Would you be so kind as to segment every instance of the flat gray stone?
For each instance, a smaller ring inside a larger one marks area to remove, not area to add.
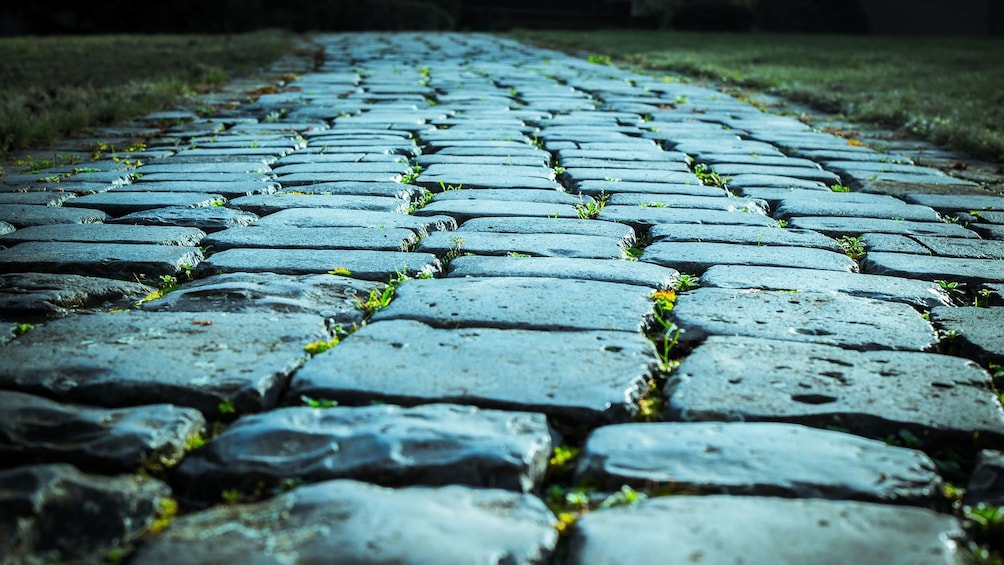
[[[696,242],[741,244],[749,246],[775,246],[813,248],[843,253],[843,249],[833,239],[812,231],[793,229],[782,229],[777,226],[771,227],[731,226],[687,224],[660,224],[652,227],[648,235],[653,242]]]
[[[154,291],[153,287],[129,281],[122,281],[68,274],[17,273],[0,275],[0,315],[18,318],[58,317],[66,315],[72,310],[124,308],[131,305]]]
[[[573,168],[565,171],[564,176],[570,185],[575,186],[584,181],[602,181],[612,179],[614,183],[621,182],[635,182],[673,184],[700,183],[696,176],[690,171],[665,171],[649,169],[617,168]]]
[[[617,238],[627,245],[632,245],[635,241],[635,232],[631,227],[613,222],[607,222],[596,220],[584,220],[568,218],[497,217],[499,218],[476,218],[464,222],[457,231],[462,232],[474,231],[479,232],[524,234],[562,234],[595,236]]]
[[[575,205],[593,202],[593,199],[587,196],[575,195],[556,190],[521,189],[517,188],[505,189],[466,189],[448,190],[440,192],[435,196],[435,202],[442,202],[460,200],[481,200],[542,203],[549,204],[562,204]]]
[[[86,243],[58,242],[39,242],[33,241],[19,244],[4,250],[0,250],[0,273],[33,272],[76,274],[132,279],[138,275],[153,277],[179,274],[186,266],[192,267],[200,263],[204,255],[198,248],[166,245]]]
[[[1004,242],[972,239],[949,238],[945,237],[915,236],[913,238],[936,256],[959,257],[979,259],[1004,260]]]
[[[281,187],[277,182],[263,181],[238,180],[222,182],[206,182],[193,179],[174,181],[153,181],[144,177],[142,182],[138,182],[119,189],[112,189],[111,193],[130,191],[138,191],[154,193],[162,192],[179,193],[207,193],[218,194],[226,198],[234,198],[256,194],[272,194]]]
[[[993,450],[986,450],[981,452],[968,484],[963,502],[968,505],[975,506],[981,502],[989,506],[999,506],[1004,505],[1004,452]]]
[[[891,205],[872,203],[858,203],[833,201],[814,203],[802,200],[782,200],[774,213],[775,218],[789,220],[796,217],[814,216],[831,217],[872,218],[890,220],[894,219],[921,222],[940,222],[941,218],[933,209],[925,206],[912,205],[900,203]]]
[[[588,331],[567,332],[488,329],[484,328],[440,330],[412,321],[380,321],[368,324],[334,348],[312,358],[293,377],[288,394],[294,399],[302,395],[353,404],[365,404],[375,401],[406,405],[444,402],[471,404],[484,408],[538,412],[566,421],[578,423],[627,422],[637,411],[636,403],[657,363],[650,342],[639,333]],[[584,359],[588,359],[589,371],[582,371]]]
[[[974,363],[961,358],[925,353],[885,351],[860,352],[824,345],[725,336],[710,338],[684,360],[666,384],[667,418],[683,421],[771,421],[797,423],[820,428],[833,428],[876,439],[885,439],[906,429],[919,439],[926,450],[944,446],[972,445],[974,432],[978,432],[980,445],[999,445],[1004,438],[1004,411],[991,390],[989,375]]]
[[[652,310],[649,291],[635,286],[583,280],[511,277],[507,278],[451,278],[435,280],[410,280],[398,287],[396,296],[390,306],[374,314],[372,321],[408,319],[444,328],[475,327],[532,329],[556,331],[583,330],[607,330],[637,332],[643,328]],[[603,297],[603,308],[582,308],[583,297]]]
[[[526,254],[531,256],[577,258],[607,259],[624,258],[624,253],[621,240],[615,238],[585,235],[555,234],[524,234],[461,231],[456,232],[436,232],[420,241],[416,251],[432,253],[442,256],[450,252],[469,253],[482,256],[502,256],[512,253]]]
[[[177,469],[178,486],[187,496],[211,501],[217,499],[221,491],[230,488],[252,493],[260,481],[272,488],[285,479],[295,478],[308,482],[347,478],[390,486],[421,485],[439,486],[452,484],[530,492],[544,477],[552,451],[550,431],[544,414],[509,412],[446,404],[431,404],[409,408],[385,405],[320,409],[304,407],[286,408],[242,418],[202,448],[187,457]]]
[[[354,227],[387,229],[394,228],[403,228],[412,230],[421,238],[434,231],[447,231],[456,230],[458,223],[450,216],[431,216],[421,217],[394,213],[331,209],[290,209],[277,212],[265,217],[256,222],[256,226],[289,226],[305,228],[318,227]]]
[[[36,328],[4,346],[1,352],[5,361],[0,367],[0,387],[97,406],[113,407],[167,403],[198,409],[208,416],[219,416],[221,403],[229,403],[238,414],[273,408],[290,374],[299,367],[305,357],[304,346],[311,342],[330,339],[321,317],[299,314],[151,313],[137,312],[81,315],[59,319]]]
[[[156,300],[145,302],[141,308],[150,311],[201,312],[291,313],[313,314],[324,317],[330,325],[340,324],[348,327],[363,323],[364,315],[359,303],[366,300],[372,290],[382,290],[382,284],[329,274],[292,276],[269,273],[228,273],[213,276],[188,283]]]
[[[649,485],[669,484],[696,493],[771,496],[791,498],[825,498],[932,506],[940,494],[941,480],[931,459],[920,451],[889,446],[881,442],[839,432],[781,423],[742,423],[698,422],[625,424],[601,427],[591,433],[578,459],[576,483],[599,483],[604,490],[616,491],[623,484],[642,489]]]
[[[809,499],[794,500],[766,497],[712,496],[670,496],[644,501],[638,505],[588,513],[577,522],[569,543],[569,554],[564,563],[571,565],[614,565],[648,562],[655,555],[665,563],[798,563],[807,561],[820,565],[840,565],[851,562],[939,565],[957,562],[964,534],[957,518],[925,509],[867,503]],[[772,544],[763,540],[784,540]]]
[[[729,164],[722,163],[712,166],[713,170],[721,176],[742,175],[761,175],[793,178],[819,182],[829,185],[840,183],[840,177],[833,173],[816,168],[800,167],[792,167],[777,165],[737,164]]]
[[[196,208],[176,207],[162,208],[129,214],[113,219],[109,219],[108,223],[150,226],[175,226],[197,228],[207,233],[233,227],[246,226],[258,220],[258,216],[251,213],[218,206]]]
[[[8,440],[0,443],[0,454],[5,466],[15,464],[70,463],[81,469],[102,473],[129,473],[147,466],[151,468],[174,464],[184,456],[187,439],[203,431],[206,424],[202,414],[194,409],[177,407],[167,404],[110,410],[85,406],[58,403],[41,397],[10,391],[0,391],[0,436]]]
[[[607,260],[574,259],[547,257],[506,257],[462,256],[450,261],[446,277],[536,277],[566,279],[577,279],[628,284],[659,289],[669,289],[674,285],[679,273],[675,270],[648,263],[613,259]]]
[[[682,224],[727,225],[777,227],[776,221],[767,216],[751,212],[698,209],[672,208],[608,205],[603,208],[598,218],[605,221],[625,223],[637,230],[646,230],[652,226],[660,224]]]
[[[44,191],[28,192],[4,192],[0,191],[0,205],[29,205],[54,206],[61,206],[63,202],[76,196],[71,192]]]
[[[702,286],[733,289],[790,290],[824,293],[837,293],[864,298],[908,304],[919,309],[928,309],[939,306],[949,305],[952,301],[936,283],[899,278],[834,271],[825,271],[779,267],[722,265],[710,267],[701,278]]]
[[[902,220],[850,217],[794,217],[789,222],[790,227],[812,230],[834,237],[839,237],[844,235],[857,236],[867,233],[880,233],[969,238],[979,238],[977,234],[959,225],[941,222],[921,222]]]
[[[730,189],[736,189],[741,190],[754,187],[783,188],[794,188],[806,190],[823,191],[829,191],[829,185],[822,182],[792,177],[783,177],[770,175],[752,174],[740,174],[728,178],[727,183]]]
[[[137,541],[155,521],[161,502],[171,496],[170,488],[160,481],[136,476],[104,476],[84,474],[69,464],[26,466],[0,472],[0,506],[5,509],[0,515],[0,552],[8,563],[40,564],[45,563],[98,563],[105,559],[109,551]]]
[[[552,203],[524,202],[480,200],[455,200],[439,201],[435,200],[417,211],[414,215],[422,217],[440,215],[453,217],[459,224],[475,218],[520,217],[555,218],[573,219],[578,218],[578,211],[573,205]]]
[[[413,231],[402,228],[383,228],[365,227],[361,228],[345,227],[303,227],[280,225],[253,226],[234,228],[215,233],[203,240],[203,246],[211,249],[215,252],[235,248],[340,249],[363,249],[387,251],[407,251],[418,242],[418,238]]]
[[[9,246],[19,243],[32,241],[39,242],[115,243],[186,246],[197,246],[206,233],[196,228],[156,226],[143,226],[100,224],[62,224],[58,225],[33,226],[24,228],[14,233],[0,236],[0,246]]]
[[[302,487],[257,504],[217,507],[176,519],[167,531],[143,541],[133,558],[139,563],[206,565],[221,563],[321,563],[333,558],[346,563],[489,563],[501,560],[516,565],[547,564],[557,543],[557,533],[552,527],[555,517],[538,498],[533,495],[458,486],[391,489],[345,480],[338,480]]]
[[[611,196],[608,203],[612,205],[623,205],[664,208],[690,208],[708,210],[743,211],[766,215],[767,207],[766,202],[751,199],[723,197],[723,196],[710,197],[683,195],[660,195],[629,193],[616,193]]]
[[[957,347],[962,354],[985,363],[1004,363],[1004,307],[938,307],[931,311],[931,321],[942,330],[953,330],[960,333],[953,339],[949,345]]]
[[[83,196],[69,200],[64,203],[64,207],[94,209],[103,211],[112,216],[117,216],[154,209],[179,206],[184,207],[208,207],[221,204],[226,200],[220,195],[212,193],[197,193],[183,192],[179,193],[161,192],[123,192],[117,191]]]
[[[1004,259],[990,259],[976,260],[968,258],[938,257],[890,253],[869,252],[861,264],[862,270],[867,273],[927,280],[936,280],[959,281],[974,283],[981,282],[1004,282]]]
[[[722,188],[698,184],[696,180],[689,184],[681,183],[675,184],[596,180],[587,180],[579,182],[576,188],[580,193],[596,197],[621,193],[650,195],[653,200],[664,195],[678,195],[708,197],[727,197],[728,193]]]
[[[257,195],[240,197],[230,201],[228,206],[263,216],[288,209],[319,208],[328,208],[404,213],[408,207],[408,201],[396,197],[376,196],[309,194],[276,193],[271,195]]]
[[[930,207],[944,213],[967,213],[971,211],[1004,211],[1004,196],[961,194],[906,194],[905,200],[912,203]]]
[[[680,337],[680,342],[689,345],[698,343],[708,336],[744,336],[789,341],[797,341],[839,346],[851,349],[889,349],[922,351],[932,348],[937,342],[936,334],[930,324],[915,310],[906,304],[880,301],[832,293],[743,290],[700,288],[680,295],[670,317],[685,331]]]
[[[859,174],[845,174],[848,185],[854,190],[899,196],[910,194],[926,193],[946,195],[967,194],[986,192],[976,183],[940,174],[915,174],[891,172],[881,172],[875,173],[869,171]]]
[[[427,253],[419,253],[388,251],[352,250],[276,249],[236,248],[216,253],[199,265],[196,272],[200,276],[235,272],[258,273],[273,273],[289,275],[324,274],[333,271],[348,271],[350,276],[364,280],[385,281],[399,272],[414,276],[424,273],[434,274],[441,269],[437,256]]]
[[[0,209],[0,220],[17,228],[56,224],[71,224],[100,223],[109,218],[108,214],[100,210],[86,209],[74,209],[62,207],[9,204],[1,204]]]
[[[280,191],[279,195],[299,195],[366,196],[395,198],[410,201],[417,199],[421,194],[422,189],[414,185],[392,182],[330,182],[296,186],[287,188]]]
[[[842,253],[821,249],[798,247],[764,246],[702,242],[673,242],[661,241],[648,246],[641,255],[640,261],[649,262],[672,268],[682,272],[700,274],[709,268],[716,265],[772,266],[853,272],[857,272],[857,264]]]
[[[865,234],[860,238],[864,245],[866,252],[880,252],[903,253],[922,255],[931,255],[932,253],[930,249],[921,244],[915,239],[905,235],[889,234]],[[954,242],[969,241],[977,242],[981,240],[953,238],[937,238],[949,240]]]

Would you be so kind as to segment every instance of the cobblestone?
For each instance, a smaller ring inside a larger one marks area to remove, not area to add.
[[[713,89],[636,73],[490,35],[428,32],[315,35],[299,56],[181,106],[56,144],[54,152],[81,160],[85,173],[64,165],[36,171],[5,163],[0,196],[0,500],[0,562],[252,562],[579,563],[696,562],[947,563],[971,543],[941,485],[970,485],[965,503],[999,503],[1004,414],[992,377],[1002,359],[1000,302],[1004,279],[1004,200],[978,186],[967,172],[929,168],[965,157],[895,140],[880,152]],[[149,149],[92,157],[95,142]]]

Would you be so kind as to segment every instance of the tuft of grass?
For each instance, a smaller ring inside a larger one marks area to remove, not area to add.
[[[678,72],[693,78],[717,82],[742,97],[744,89],[765,91],[809,104],[826,112],[843,114],[847,119],[906,129],[916,135],[994,161],[1004,161],[1004,106],[1000,99],[1000,85],[1004,83],[1004,53],[999,39],[882,37],[785,34],[725,34],[649,31],[519,31],[512,34],[518,39],[572,51],[605,52],[615,61],[655,72]]]
[[[187,94],[210,91],[234,77],[250,73],[290,50],[294,35],[279,30],[234,35],[109,35],[0,38],[0,114],[0,152],[48,146],[58,140],[90,127],[107,125],[166,108]]]

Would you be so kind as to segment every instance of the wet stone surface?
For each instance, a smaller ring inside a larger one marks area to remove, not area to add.
[[[259,314],[188,313],[91,314],[63,318],[32,330],[1,349],[5,360],[0,369],[0,387],[67,400],[109,407],[165,403],[197,408],[207,415],[217,416],[223,403],[239,413],[260,411],[274,407],[290,373],[302,363],[305,344],[329,338],[321,317],[301,314],[272,314],[263,320]]]
[[[831,346],[746,338],[713,337],[684,360],[665,387],[670,419],[686,421],[772,421],[798,423],[821,428],[834,428],[877,439],[885,439],[906,428],[926,446],[943,445],[972,440],[972,433],[977,430],[984,445],[1000,445],[1004,437],[1004,411],[990,389],[989,375],[969,360],[939,355],[889,351],[857,352]]]
[[[551,451],[551,436],[543,414],[483,410],[470,406],[437,404],[405,408],[387,405],[360,407],[286,408],[244,418],[184,461],[178,469],[178,480],[187,496],[213,499],[229,487],[252,492],[260,480],[272,486],[289,477],[311,482],[342,478],[351,478],[391,486],[422,484],[436,486],[454,484],[522,491],[532,490],[543,477]]]
[[[696,344],[708,336],[743,336],[831,345],[863,350],[884,349],[923,351],[930,349],[938,342],[932,326],[906,304],[886,302],[831,293],[768,291],[737,289],[701,288],[681,295],[671,314],[677,325],[685,330],[680,337],[680,342],[687,345]]]
[[[0,504],[6,509],[0,516],[0,548],[6,560],[13,563],[97,562],[104,558],[108,551],[122,544],[134,542],[153,524],[160,501],[170,496],[171,492],[167,485],[159,481],[130,475],[104,476],[82,473],[69,464],[27,466],[0,471]]]
[[[58,317],[66,315],[75,310],[129,307],[155,290],[152,286],[132,282],[67,274],[17,273],[0,275],[0,315],[19,318]]]
[[[613,491],[625,483],[639,489],[651,484],[669,484],[691,492],[770,496],[793,498],[823,498],[931,505],[939,493],[940,479],[933,462],[922,452],[895,447],[849,434],[780,423],[697,423],[624,424],[598,428],[589,438],[579,458],[576,481],[599,481],[604,488]]]
[[[557,543],[557,533],[552,527],[554,516],[537,497],[498,490],[461,487],[389,489],[353,481],[330,481],[301,488],[258,504],[218,507],[178,519],[168,531],[145,542],[135,556],[141,562],[200,564],[259,561],[269,563],[326,561],[334,555],[345,562],[458,563],[489,562],[503,555],[508,562],[519,564],[546,563]]]
[[[289,394],[293,399],[303,395],[313,398],[326,398],[356,405],[376,401],[409,405],[438,402],[451,402],[512,410],[540,412],[570,421],[585,422],[627,421],[638,409],[635,403],[656,363],[650,343],[636,333],[587,331],[555,332],[477,328],[458,330],[434,329],[414,321],[374,322],[346,339],[341,345],[311,359],[292,379]],[[535,355],[520,355],[513,352],[533,350]]]
[[[419,321],[436,327],[451,328],[469,327],[516,328],[559,331],[580,330],[605,330],[639,332],[652,308],[648,290],[630,285],[593,281],[528,277],[507,277],[503,278],[450,278],[439,280],[413,280],[401,285],[391,306],[373,315],[373,321],[405,319]],[[605,306],[601,309],[583,309],[580,301],[589,296],[604,296]]]
[[[846,295],[885,301],[902,302],[920,309],[926,309],[950,304],[950,298],[940,286],[935,283],[890,277],[833,271],[824,271],[778,267],[761,267],[722,265],[709,268],[700,279],[704,286],[719,288],[772,290],[777,291],[804,291],[820,293],[840,293]]]
[[[71,463],[78,468],[100,473],[129,473],[148,465],[152,467],[175,463],[183,457],[187,439],[203,431],[205,420],[197,410],[163,404],[110,410],[71,404],[64,404],[40,397],[11,391],[1,391],[0,396],[0,435],[5,441],[0,444],[0,466],[8,467],[16,464]]]
[[[869,561],[879,563],[899,561],[932,565],[952,562],[958,559],[957,541],[964,535],[956,518],[923,509],[880,505],[871,503],[816,500],[790,500],[762,497],[717,496],[674,496],[645,501],[635,506],[590,513],[578,522],[571,538],[566,563],[583,564],[640,563],[656,555],[668,562],[751,563],[797,562],[806,559],[818,564],[837,565],[866,557]],[[764,539],[784,539],[784,543],[764,543]]]

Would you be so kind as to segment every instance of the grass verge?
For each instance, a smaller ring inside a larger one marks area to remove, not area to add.
[[[0,117],[0,152],[42,147],[89,127],[107,125],[165,108],[186,94],[209,91],[234,77],[250,73],[291,50],[295,35],[280,31],[264,31],[237,35],[204,36],[188,35],[121,35],[0,38]]]
[[[549,47],[593,53],[649,71],[672,71],[728,86],[760,90],[808,104],[826,112],[841,114],[845,119],[874,123],[887,127],[902,128],[918,136],[995,162],[1004,162],[1004,48],[1004,39],[900,38],[853,36],[751,34],[715,34],[645,31],[518,31],[512,34],[515,38]]]

